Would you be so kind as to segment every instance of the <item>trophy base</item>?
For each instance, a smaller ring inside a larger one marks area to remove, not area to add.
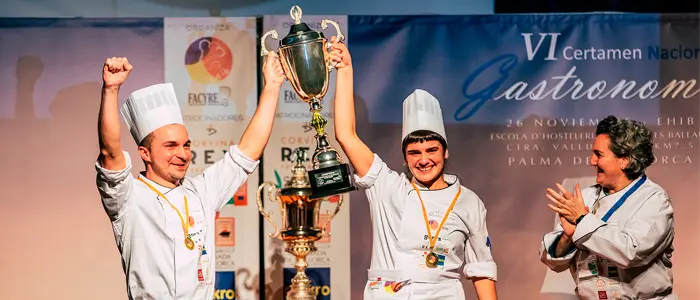
[[[291,281],[290,288],[286,295],[286,300],[313,300],[317,299],[317,294],[316,290],[312,285],[311,281],[306,274],[305,271],[308,265],[306,259],[307,255],[317,250],[313,240],[303,239],[300,239],[288,242],[285,251],[295,256],[296,259],[295,266],[297,273]]]
[[[346,193],[356,189],[350,181],[349,167],[348,164],[343,163],[338,165],[308,171],[310,184],[311,185],[312,193],[311,199],[313,199],[335,195]]]

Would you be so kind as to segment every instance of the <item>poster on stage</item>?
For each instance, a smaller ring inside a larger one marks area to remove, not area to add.
[[[232,145],[238,144],[257,107],[256,25],[255,18],[164,18],[165,69],[165,81],[173,83],[182,109],[184,121],[190,135],[193,157],[188,176],[196,176],[224,156]],[[256,193],[258,173],[257,169],[216,215],[215,227],[217,294],[225,296],[235,294],[235,299],[250,300],[259,299],[259,232],[258,228],[259,214],[255,205],[249,205],[248,199]]]

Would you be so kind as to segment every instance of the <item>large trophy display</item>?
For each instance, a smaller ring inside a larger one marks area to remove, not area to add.
[[[275,183],[268,181],[259,186],[257,196],[257,203],[259,211],[274,227],[274,232],[269,236],[273,238],[278,238],[285,242],[285,251],[295,256],[296,260],[295,265],[297,272],[291,282],[291,286],[285,298],[289,300],[316,300],[316,292],[305,272],[308,265],[306,259],[309,253],[316,251],[315,242],[324,236],[331,234],[326,232],[327,226],[339,211],[343,201],[341,197],[333,213],[324,224],[319,225],[319,214],[321,202],[326,198],[311,199],[312,192],[304,162],[306,161],[306,152],[301,148],[295,149],[296,161],[292,171],[292,176],[281,189],[275,189]],[[262,190],[266,187],[268,188],[267,193],[269,200],[279,202],[281,214],[282,225],[278,228],[270,217],[272,213],[266,213],[263,208],[263,195]]]
[[[286,78],[291,84],[299,98],[310,105],[310,110],[313,114],[310,124],[316,131],[316,137],[317,146],[312,157],[313,169],[309,171],[309,178],[312,191],[311,198],[320,198],[349,192],[355,189],[350,180],[349,165],[343,162],[340,153],[335,149],[331,147],[324,129],[327,121],[321,114],[322,107],[321,102],[328,89],[330,73],[334,66],[330,59],[330,43],[321,32],[311,30],[307,24],[301,22],[302,11],[298,6],[294,6],[289,12],[295,22],[290,28],[289,34],[279,41],[278,53]],[[264,34],[261,38],[261,55],[265,57],[268,53],[265,43],[268,37],[278,39],[277,31],[273,29]],[[321,28],[326,29],[329,24],[333,25],[337,32],[337,37],[341,42],[344,38],[338,24],[331,20],[321,20]]]

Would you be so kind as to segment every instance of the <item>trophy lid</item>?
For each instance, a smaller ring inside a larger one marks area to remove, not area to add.
[[[301,22],[302,11],[300,7],[295,5],[291,8],[290,13],[291,16],[294,21],[294,25],[290,26],[290,30],[287,36],[283,38],[280,42],[280,46],[287,46],[306,42],[316,40],[320,38],[325,38],[323,33],[316,31],[312,30],[306,23]]]
[[[296,157],[296,161],[294,166],[292,170],[292,177],[286,182],[284,186],[280,191],[280,196],[312,196],[312,191],[311,186],[308,177],[308,172],[304,166],[304,162],[306,159],[306,153],[305,149],[299,148],[294,149],[294,153]]]

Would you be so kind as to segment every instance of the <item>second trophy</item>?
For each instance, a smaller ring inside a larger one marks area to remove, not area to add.
[[[311,281],[305,273],[308,264],[306,259],[309,254],[316,251],[315,242],[325,236],[330,236],[330,232],[326,232],[327,226],[339,211],[343,201],[341,197],[334,211],[322,225],[320,219],[320,209],[322,202],[328,199],[327,197],[311,199],[311,187],[308,180],[307,171],[304,165],[306,152],[300,148],[295,149],[296,161],[292,171],[292,177],[279,189],[275,188],[275,183],[267,181],[259,186],[257,196],[258,211],[271,223],[275,232],[270,237],[279,239],[285,242],[285,251],[295,256],[295,267],[297,272],[291,281],[290,288],[286,295],[286,300],[316,300],[316,291],[313,287]],[[282,223],[279,229],[272,220],[270,212],[265,212],[263,201],[265,194],[261,192],[267,187],[267,196],[270,201],[279,202]]]

